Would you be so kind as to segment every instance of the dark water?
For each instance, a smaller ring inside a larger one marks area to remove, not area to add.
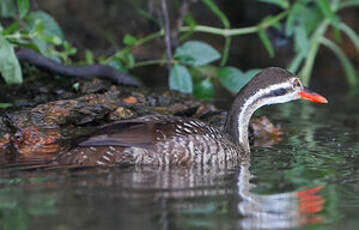
[[[252,156],[250,164],[230,169],[207,168],[203,169],[157,169],[149,167],[136,167],[101,169],[61,170],[45,170],[26,172],[17,170],[3,171],[0,181],[0,224],[2,229],[53,229],[57,230],[76,229],[283,229],[291,228],[310,229],[357,229],[359,224],[359,110],[358,97],[331,96],[328,105],[319,105],[303,102],[298,102],[274,106],[263,111],[274,123],[280,124],[285,134],[284,140],[280,144],[270,147],[252,147]]]

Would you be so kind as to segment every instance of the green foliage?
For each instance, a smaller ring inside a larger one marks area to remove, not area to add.
[[[203,3],[217,16],[222,23],[225,28],[226,29],[230,29],[230,23],[228,19],[224,13],[218,8],[212,0],[202,0]],[[223,51],[223,56],[220,65],[223,66],[225,65],[228,59],[229,51],[231,44],[231,38],[232,37],[228,36],[226,37],[225,38],[225,43]]]
[[[192,93],[193,87],[191,76],[188,71],[188,70],[185,66],[177,64],[175,64],[172,68],[170,72],[169,81],[169,85],[170,89],[175,90],[177,90],[184,93]]]
[[[191,66],[200,66],[208,64],[219,59],[220,58],[220,54],[213,48],[207,44],[203,42],[195,41],[188,41],[181,46],[177,48],[175,54],[175,58],[177,59],[183,64]]]
[[[218,7],[212,0],[202,0],[203,3],[219,18],[225,27],[225,28],[229,28],[230,27],[230,23],[226,16]]]
[[[225,88],[234,94],[236,94],[242,88],[260,71],[259,69],[255,69],[248,71],[244,73],[240,70],[238,68],[232,67],[223,67],[218,70],[218,76],[219,80]]]
[[[309,49],[309,40],[307,32],[304,27],[296,27],[294,33],[294,45],[296,53],[301,53],[304,55],[308,53]]]
[[[271,58],[272,57],[274,56],[274,50],[270,40],[267,35],[265,31],[266,30],[260,29],[259,28],[258,34],[260,39],[268,52]]]
[[[193,87],[193,92],[196,97],[204,99],[213,99],[215,89],[211,79],[209,77],[207,70],[219,72],[211,77],[213,78],[217,78],[222,85],[232,93],[236,93],[260,70],[253,70],[245,73],[234,67],[211,68],[203,69],[205,68],[198,69],[198,67],[204,67],[220,58],[220,54],[211,46],[205,43],[197,41],[188,41],[176,49],[175,56],[176,61],[184,65],[175,64],[171,71],[170,70],[169,83],[170,89],[177,90],[184,93],[192,93],[192,89]],[[192,80],[191,75],[186,66],[187,66],[201,73],[200,76],[196,76],[197,80]]]
[[[0,71],[6,83],[11,84],[21,83],[22,81],[22,74],[21,70],[20,65],[15,55],[14,49],[12,45],[3,37],[5,36],[0,35]]]
[[[123,72],[128,72],[134,68],[157,64],[170,66],[169,81],[169,88],[186,93],[193,93],[196,97],[209,99],[214,97],[215,82],[219,82],[223,87],[233,93],[237,93],[254,75],[259,70],[255,69],[245,72],[234,67],[226,66],[233,36],[242,36],[248,34],[256,34],[271,58],[275,56],[275,50],[267,34],[269,27],[285,32],[287,37],[292,37],[295,54],[288,68],[292,72],[299,73],[304,83],[308,85],[316,56],[321,45],[328,47],[338,58],[344,69],[350,86],[355,87],[359,84],[356,75],[356,71],[352,64],[338,45],[324,36],[331,26],[336,42],[341,42],[341,33],[345,33],[352,41],[359,52],[359,37],[355,31],[341,21],[337,12],[348,7],[359,6],[359,0],[297,0],[293,1],[285,0],[257,0],[259,3],[275,5],[281,12],[276,15],[265,15],[257,25],[243,28],[231,28],[231,24],[226,15],[213,0],[201,0],[202,5],[208,8],[225,28],[217,28],[198,24],[194,16],[188,11],[184,18],[185,26],[176,29],[180,32],[179,40],[181,45],[176,49],[172,60],[161,59],[137,62],[131,51],[135,46],[140,46],[164,35],[163,28],[155,33],[142,37],[126,34],[122,39],[124,47],[111,56],[94,57],[91,51],[86,51],[84,62],[88,64],[100,63],[109,65]],[[43,11],[29,12],[29,0],[1,0],[0,5],[0,16],[12,19],[12,23],[4,27],[0,25],[0,73],[7,83],[22,83],[21,69],[14,53],[14,47],[22,46],[31,48],[38,52],[59,62],[71,63],[70,56],[78,51],[65,41],[62,30],[53,18]],[[224,36],[224,42],[222,51],[218,51],[203,41],[188,40],[194,32],[200,32]],[[156,18],[144,10],[138,9],[138,13],[149,20],[157,22]],[[219,65],[213,63],[221,58]]]
[[[110,62],[106,63],[110,66],[114,67],[114,68],[123,72],[126,73],[128,72],[127,68],[124,66],[123,61],[124,63],[123,59],[119,58],[112,58]],[[130,59],[131,61],[134,59]]]
[[[77,52],[77,50],[64,40],[63,32],[55,20],[48,14],[42,11],[29,12],[29,0],[4,0],[0,2],[0,17],[10,18],[13,22],[5,28],[0,27],[0,41],[1,45],[0,64],[0,72],[5,82],[11,84],[15,83],[17,84],[22,83],[22,72],[14,51],[14,47],[25,47],[33,49],[45,56],[59,62],[71,63],[69,57]]]
[[[64,38],[62,31],[60,27],[57,23],[50,15],[45,12],[41,11],[36,11],[28,14],[25,20],[30,31],[36,30],[37,23],[40,23],[43,29],[40,34],[42,35],[40,36],[56,36],[61,39],[65,39]]]
[[[358,81],[355,69],[348,58],[347,57],[344,53],[336,44],[329,40],[323,37],[321,40],[321,43],[331,49],[339,59],[343,67],[346,74],[348,83],[351,85],[358,85]]]
[[[358,50],[359,44],[359,37],[351,28],[341,22],[337,14],[337,10],[357,5],[359,1],[321,0],[316,1],[310,0],[298,0],[294,1],[284,0],[257,0],[261,2],[277,6],[283,11],[277,15],[268,15],[263,18],[260,23],[252,27],[232,29],[229,21],[224,12],[211,0],[202,0],[203,4],[218,18],[223,25],[225,29],[199,25],[189,11],[184,19],[187,26],[177,29],[184,34],[179,39],[185,42],[175,51],[174,60],[152,60],[134,64],[129,66],[135,67],[156,64],[173,64],[169,78],[170,88],[189,93],[193,93],[200,98],[209,98],[214,96],[214,87],[213,82],[217,81],[228,90],[233,93],[237,93],[254,75],[258,70],[251,70],[244,73],[237,68],[224,66],[228,59],[232,36],[239,36],[252,33],[256,33],[267,51],[270,57],[274,57],[275,51],[271,41],[267,34],[267,28],[272,27],[284,32],[289,37],[293,37],[295,52],[293,59],[288,68],[292,72],[300,73],[304,83],[308,84],[318,50],[322,44],[327,46],[337,55],[345,70],[349,84],[354,87],[358,84],[355,77],[356,72],[349,60],[336,44],[322,41],[329,25],[333,27],[335,41],[340,41],[340,31],[344,32],[353,42]],[[211,66],[211,68],[216,74],[205,73],[197,74],[203,70],[202,66],[207,67],[220,58],[219,52],[204,42],[187,40],[194,32],[198,32],[221,35],[225,38],[222,54],[222,58],[219,67]],[[163,30],[159,33],[151,35],[144,38],[138,38],[128,35],[124,36],[124,44],[128,46],[119,52],[129,52],[134,47],[142,44],[163,35]],[[127,70],[129,65],[123,65]],[[184,79],[180,79],[182,73]],[[124,63],[123,58],[120,63]]]
[[[134,36],[127,34],[126,34],[123,39],[123,43],[127,45],[135,45],[135,44],[137,40]]]
[[[29,5],[29,0],[17,0],[17,4],[20,18],[22,18],[28,13],[30,4]]]
[[[181,46],[176,49],[175,56],[176,61],[183,65],[175,64],[171,71],[170,70],[169,83],[170,89],[177,90],[184,93],[194,93],[197,97],[211,99],[214,95],[214,87],[210,79],[205,79],[197,81],[193,88],[193,83],[191,75],[188,70],[186,66],[190,68],[194,68],[202,66],[207,65],[219,59],[221,55],[214,48],[207,44],[203,42],[195,41],[188,41]]]
[[[296,54],[292,61],[288,67],[289,70],[295,72],[299,72],[305,85],[308,84],[313,67],[315,58],[321,45],[325,45],[333,51],[340,61],[346,73],[348,84],[353,88],[358,86],[357,78],[355,69],[345,54],[339,47],[330,41],[325,41],[325,34],[331,24],[335,40],[339,42],[341,41],[341,36],[340,32],[343,31],[353,42],[356,47],[358,47],[359,43],[358,35],[349,27],[342,23],[337,15],[338,10],[350,6],[354,6],[354,1],[336,0],[331,1],[325,0],[312,1],[308,0],[296,0],[290,8],[288,16],[285,22],[286,34],[289,36],[293,35]]]
[[[207,79],[202,80],[196,84],[195,83],[193,93],[197,98],[206,99],[210,99],[214,98],[215,90],[214,86],[210,78],[205,78]]]
[[[259,1],[267,3],[274,4],[284,9],[285,9],[289,8],[289,4],[288,0],[259,0]]]

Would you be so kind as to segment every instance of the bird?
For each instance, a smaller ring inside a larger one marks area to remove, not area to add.
[[[256,110],[265,105],[284,103],[299,99],[303,99],[320,103],[328,103],[326,98],[304,87],[299,77],[279,67],[269,67],[258,73],[238,92],[227,116],[223,130],[199,120],[169,115],[149,115],[135,119],[119,121],[105,126],[78,141],[70,150],[59,153],[53,160],[56,164],[63,165],[101,166],[119,165],[155,165],[159,166],[186,165],[197,166],[212,165],[221,166],[229,164],[235,164],[251,153],[248,138],[248,126],[251,117]]]

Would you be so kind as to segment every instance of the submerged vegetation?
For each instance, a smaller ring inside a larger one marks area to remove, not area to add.
[[[257,0],[265,4],[272,4],[279,8],[280,12],[276,15],[267,15],[256,25],[240,28],[232,28],[229,20],[224,12],[211,0],[200,0],[204,7],[208,7],[224,26],[220,28],[198,24],[190,10],[186,11],[178,28],[169,28],[166,0],[162,0],[164,21],[158,24],[162,28],[158,31],[141,38],[127,34],[123,38],[123,47],[110,56],[103,56],[95,58],[91,51],[86,51],[86,58],[82,63],[92,64],[97,63],[106,64],[127,73],[136,68],[151,65],[167,65],[169,72],[169,88],[186,93],[193,93],[200,98],[212,98],[214,94],[214,81],[218,82],[231,92],[236,93],[260,70],[254,69],[245,72],[235,67],[227,66],[233,36],[243,36],[249,34],[257,34],[268,53],[269,57],[275,56],[275,50],[267,33],[268,28],[273,28],[277,30],[288,38],[293,38],[293,43],[295,53],[287,70],[300,74],[305,85],[309,83],[315,60],[320,47],[324,46],[330,49],[338,58],[346,74],[348,83],[351,88],[358,88],[358,82],[356,71],[349,59],[337,44],[341,42],[342,33],[349,37],[359,52],[359,37],[354,30],[340,20],[338,13],[345,8],[359,6],[359,0],[298,0],[294,1],[284,0]],[[13,22],[5,27],[0,25],[0,73],[7,84],[22,83],[22,72],[14,50],[15,47],[25,47],[30,48],[43,55],[56,61],[66,64],[71,64],[70,56],[78,51],[66,41],[60,27],[50,15],[42,11],[29,11],[30,7],[29,0],[6,0],[0,2],[0,17],[8,18]],[[164,37],[166,45],[166,56],[161,59],[137,62],[131,52],[134,48],[149,43],[158,37]],[[190,40],[191,35],[196,32],[223,36],[224,44],[221,53],[203,41]],[[172,51],[173,47],[170,41],[174,39],[178,40],[181,44]],[[150,20],[157,20],[142,10],[142,14]],[[334,40],[330,40],[327,35],[329,30],[332,31]],[[182,2],[190,4],[188,0]],[[175,33],[176,37],[170,36]]]

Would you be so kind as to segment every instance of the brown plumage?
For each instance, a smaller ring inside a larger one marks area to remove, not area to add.
[[[77,146],[68,151],[58,155],[53,162],[57,164],[84,165],[84,166],[124,164],[147,164],[164,166],[175,165],[210,165],[223,167],[240,161],[249,154],[248,131],[249,120],[255,110],[265,105],[277,103],[282,103],[302,98],[318,102],[326,102],[325,98],[304,89],[298,77],[280,68],[272,67],[265,70],[255,76],[237,95],[230,111],[223,131],[209,125],[201,121],[172,116],[147,116],[133,120],[121,121],[102,128],[89,137],[85,138],[78,142]]]
[[[60,164],[98,165],[127,164],[183,165],[190,162],[201,165],[214,164],[224,165],[228,161],[237,161],[239,158],[240,146],[236,145],[229,141],[228,136],[218,129],[198,120],[188,119],[172,116],[158,115],[160,116],[147,116],[133,120],[121,121],[103,128],[87,139],[79,143],[77,147],[67,152],[62,153],[55,160]]]

